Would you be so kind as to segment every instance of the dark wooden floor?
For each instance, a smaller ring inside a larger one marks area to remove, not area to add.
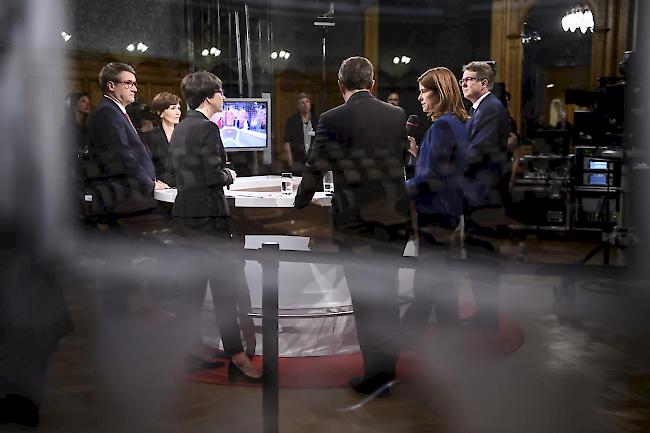
[[[650,317],[647,313],[650,297],[647,281],[633,275],[621,280],[618,273],[590,275],[582,266],[576,274],[511,274],[502,276],[498,309],[519,324],[525,332],[525,345],[507,359],[490,360],[466,358],[452,350],[458,333],[442,334],[418,347],[430,362],[421,380],[396,385],[389,398],[374,400],[355,408],[363,398],[349,389],[282,389],[280,393],[280,432],[402,432],[597,433],[650,431]],[[263,432],[261,389],[192,383],[184,380],[176,361],[173,333],[164,320],[146,313],[152,302],[147,287],[135,290],[131,298],[132,316],[109,324],[100,319],[97,278],[87,271],[97,265],[90,261],[81,261],[66,283],[66,297],[75,325],[75,332],[64,338],[50,359],[39,431],[51,433],[196,432]],[[522,246],[529,261],[549,263],[576,263],[595,246],[595,241],[560,239],[539,240],[532,236]],[[0,432],[31,430],[13,426],[0,426]],[[523,250],[521,245],[508,245],[514,258]],[[622,253],[613,252],[612,262],[622,259]],[[269,210],[268,218],[283,218]]]

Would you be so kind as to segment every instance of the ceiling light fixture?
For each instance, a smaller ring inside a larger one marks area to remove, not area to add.
[[[561,21],[562,29],[566,32],[570,31],[573,33],[579,29],[582,34],[586,34],[587,30],[593,33],[594,26],[595,24],[593,14],[587,5],[582,6],[576,6],[572,8],[567,12],[566,12]]]

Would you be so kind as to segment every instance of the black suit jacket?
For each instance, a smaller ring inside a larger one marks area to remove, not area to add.
[[[222,143],[217,125],[209,120],[200,112],[191,109],[185,117],[175,128],[170,145],[170,156],[171,164],[176,174],[176,185],[178,192],[171,214],[176,217],[222,217],[229,216],[229,210],[222,187],[232,184],[233,179],[230,173],[225,167],[225,151]]]
[[[156,178],[163,181],[173,188],[176,185],[175,174],[169,159],[169,144],[165,132],[161,126],[159,126],[142,135],[143,140],[151,153],[156,174]]]
[[[347,102],[321,115],[314,142],[309,155],[295,202],[295,207],[302,208],[309,204],[326,171],[333,170],[335,190],[332,203],[333,221],[336,229],[380,240],[407,240],[411,230],[411,220],[408,194],[405,186],[404,173],[408,143],[406,132],[406,115],[402,108],[393,106],[377,99],[369,92],[362,91],[352,95]],[[387,233],[389,238],[382,239]]]
[[[467,160],[467,168],[465,174],[464,194],[468,205],[473,208],[502,206],[503,201],[503,195],[507,189],[507,180],[505,175],[509,165],[507,150],[507,140],[509,132],[508,114],[506,108],[494,94],[490,93],[481,102],[467,123],[468,137]]]
[[[116,216],[124,216],[152,209],[157,206],[153,196],[155,177],[155,171],[151,156],[135,129],[115,103],[104,96],[101,102],[90,116],[88,128],[89,160],[85,173],[87,188],[93,197],[93,207],[96,213],[104,213]]]
[[[307,159],[307,155],[305,150],[302,117],[300,113],[295,113],[287,119],[285,126],[284,141],[290,143],[291,152],[293,164],[292,170],[294,174],[301,175],[304,168],[304,165]],[[312,124],[312,128],[316,129],[318,122],[318,117],[311,113],[310,114],[310,119]],[[310,148],[314,143],[314,137],[311,137]]]

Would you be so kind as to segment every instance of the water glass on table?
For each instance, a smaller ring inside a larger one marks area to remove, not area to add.
[[[323,179],[323,191],[327,194],[333,194],[334,190],[334,186],[333,175],[332,171],[327,171],[324,176]]]
[[[287,195],[291,195],[293,192],[293,182],[292,173],[282,173],[281,178],[281,190],[282,194]]]

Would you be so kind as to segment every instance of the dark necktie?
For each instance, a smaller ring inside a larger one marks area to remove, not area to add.
[[[123,114],[126,119],[133,128],[137,135],[139,139],[140,137],[140,136],[137,129],[136,129],[127,113],[123,113]],[[151,153],[147,145],[144,144],[140,138],[140,140],[141,144],[145,149],[147,153],[151,158]]]
[[[476,109],[472,106],[471,108],[470,106],[469,115],[470,117],[474,114],[475,110]]]
[[[124,116],[132,127],[135,129],[137,134],[137,130],[133,124],[128,114],[126,112],[122,114],[124,115]]]

